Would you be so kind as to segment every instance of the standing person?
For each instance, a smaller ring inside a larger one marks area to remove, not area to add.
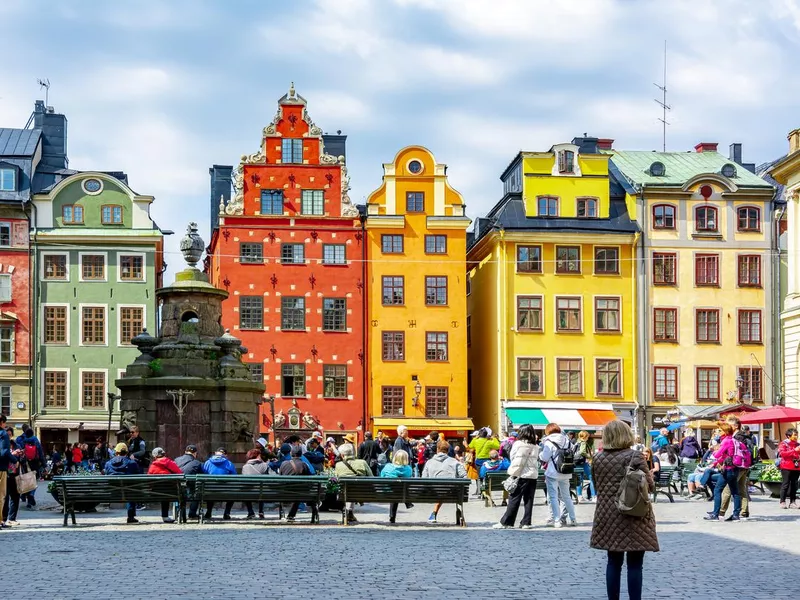
[[[622,566],[627,557],[627,573],[628,593],[630,600],[642,599],[643,566],[644,552],[659,552],[655,518],[652,508],[645,517],[636,517],[620,512],[617,503],[621,483],[629,468],[639,470],[645,474],[650,493],[654,490],[654,482],[641,453],[630,448],[634,443],[633,433],[626,423],[615,419],[606,425],[603,432],[603,450],[596,455],[593,462],[595,483],[598,497],[594,518],[590,544],[592,548],[607,551],[606,585],[608,600],[619,600],[620,596]]]
[[[740,521],[742,499],[739,493],[738,478],[740,469],[732,462],[739,451],[738,447],[741,443],[735,440],[733,436],[733,426],[727,422],[721,424],[720,429],[722,433],[719,448],[713,457],[713,464],[719,468],[719,473],[715,476],[718,480],[714,488],[714,506],[712,511],[708,513],[704,520],[717,521],[720,514],[723,488],[729,487],[733,497],[734,507],[733,514],[725,521]]]
[[[520,525],[520,529],[532,529],[532,519],[533,503],[539,471],[538,462],[540,449],[536,442],[535,432],[533,426],[527,424],[520,427],[510,451],[510,465],[507,471],[510,477],[519,477],[515,490],[510,493],[507,509],[499,522],[492,527],[496,529],[505,529],[514,527],[520,504],[524,502],[524,512]]]
[[[555,423],[550,423],[546,426],[541,453],[541,461],[547,465],[545,471],[545,482],[551,509],[551,517],[546,525],[558,528],[566,524],[566,517],[562,515],[559,503],[559,498],[566,508],[566,512],[569,517],[569,526],[577,526],[575,510],[570,494],[570,480],[572,474],[569,469],[569,460],[572,447],[567,436],[563,434],[559,425]]]
[[[19,462],[9,462],[5,501],[0,506],[2,509],[2,515],[0,518],[0,524],[5,523],[9,526],[16,525],[20,501],[20,494],[19,494],[16,481],[19,468]],[[8,426],[7,431],[9,439],[11,456],[18,458],[22,455],[22,451],[17,448],[15,440],[11,439],[13,435],[13,428]]]
[[[105,463],[104,470],[106,475],[136,475],[141,474],[141,470],[137,462],[129,457],[126,443],[119,442],[115,447],[115,456]],[[127,524],[134,524],[139,522],[136,518],[136,504],[128,502],[127,505]]]
[[[786,431],[786,439],[780,443],[777,453],[780,459],[780,468],[782,475],[782,482],[780,496],[780,506],[782,509],[791,508],[797,508],[796,499],[797,499],[798,481],[800,477],[800,443],[798,443],[798,432],[796,428],[791,428]],[[788,508],[786,503],[787,497],[789,500]]]
[[[665,427],[660,429],[659,435],[655,438],[651,448],[655,454],[661,453],[666,447],[670,445],[669,434],[669,430]]]
[[[82,456],[81,467],[86,471],[90,471],[90,459],[93,455],[93,450],[90,450],[89,445],[85,442],[80,445]]]
[[[80,444],[76,442],[73,445],[71,451],[72,460],[73,468],[76,473],[78,472],[82,465],[83,459],[83,453],[81,449]]]
[[[46,463],[44,452],[40,441],[29,426],[25,425],[23,429],[23,434],[17,437],[16,442],[17,448],[22,451],[22,456],[27,464],[27,468],[31,471],[35,473],[37,480],[41,478],[44,467]],[[22,500],[26,501],[26,508],[30,510],[36,510],[36,504],[35,495],[36,489],[21,496]]]
[[[394,443],[393,452],[395,453],[400,450],[404,451],[408,454],[413,473],[416,467],[416,453],[412,444],[413,440],[410,439],[408,429],[406,425],[399,425],[397,429],[398,436]]]
[[[427,456],[428,446],[426,441],[420,440],[416,446],[416,470],[417,476],[421,476],[422,471],[424,470],[424,466],[427,461]]]
[[[175,461],[177,465],[184,475],[193,476],[203,473],[203,463],[197,459],[198,450],[196,446],[191,444],[186,447],[184,454]],[[193,520],[199,520],[198,509],[199,511],[199,501],[194,499],[195,483],[193,479],[187,479],[187,488],[190,497],[189,512],[188,519]]]
[[[6,425],[7,417],[2,413],[0,413],[0,508],[4,505],[7,493],[7,483],[9,466],[18,462],[18,458],[16,454],[21,454],[18,449],[16,453],[12,453],[9,435],[6,430]],[[0,519],[0,530],[10,526],[1,517]]]
[[[172,459],[167,456],[165,451],[159,447],[155,447],[152,452],[153,461],[151,463],[148,470],[148,475],[169,475],[171,474],[182,475],[183,471],[179,467]],[[166,501],[161,501],[161,507],[162,521],[165,523],[175,523],[174,519],[169,516],[169,510],[171,503]]]
[[[210,475],[237,475],[236,468],[227,457],[227,452],[225,448],[220,447],[203,465],[203,473]],[[223,515],[223,520],[231,520],[231,512],[234,502],[226,502]],[[204,518],[209,521],[212,517],[214,503],[207,502]]]
[[[246,461],[242,468],[242,475],[258,476],[268,474],[269,466],[261,457],[261,452],[259,448],[254,448],[249,450],[246,456]],[[255,519],[255,514],[252,502],[244,502],[247,512],[246,519]],[[259,519],[264,519],[264,502],[259,502]]]
[[[737,480],[737,484],[742,506],[740,518],[745,519],[749,518],[750,512],[749,479],[748,481],[749,468],[752,464],[752,458],[754,454],[753,442],[752,437],[748,437],[742,429],[740,419],[733,415],[726,417],[726,422],[732,426],[734,439],[744,445],[747,450],[747,456],[745,461],[742,461],[742,468],[739,469]],[[728,487],[724,485],[720,510],[720,516],[724,516],[729,506],[731,498],[731,493]]]
[[[479,468],[476,464],[476,453],[474,449],[467,446],[466,452],[464,456],[463,465],[464,465],[467,478],[475,482],[476,489],[473,495],[480,498],[481,494],[479,476]]]
[[[364,442],[361,443],[358,449],[358,458],[364,460],[370,467],[374,476],[378,476],[378,457],[381,452],[380,443],[374,440],[372,432],[368,431],[364,433]]]
[[[130,430],[130,437],[127,445],[128,447],[129,456],[138,463],[143,472],[146,470],[149,464],[149,459],[146,447],[146,442],[141,436],[138,426],[133,425]]]
[[[466,478],[466,471],[463,465],[454,458],[449,456],[450,444],[445,439],[440,439],[437,443],[437,454],[427,462],[421,476],[423,478],[447,478],[451,479],[456,478]],[[437,524],[438,513],[442,505],[441,503],[437,503],[427,522],[430,524]],[[463,517],[457,509],[457,522],[461,523]]]
[[[400,450],[394,454],[392,461],[383,468],[379,477],[386,478],[408,478],[413,477],[408,454],[404,451]],[[399,503],[390,503],[390,523],[395,523]],[[409,503],[405,505],[408,509],[413,508],[413,504]]]
[[[479,470],[484,461],[489,459],[490,451],[500,449],[500,443],[496,436],[492,435],[490,428],[481,428],[469,443],[469,448],[475,449],[475,465]]]
[[[694,430],[689,429],[680,444],[680,457],[682,463],[699,460],[703,454],[702,448],[694,434]]]
[[[73,472],[74,464],[73,459],[72,450],[69,444],[67,443],[64,448],[65,473],[65,474],[69,474]]]
[[[592,474],[592,462],[594,454],[594,445],[588,431],[583,430],[579,432],[575,453],[575,464],[577,469],[581,469],[583,474],[583,480],[588,480],[587,498],[590,503],[595,500],[596,492]],[[582,496],[583,488],[583,482],[582,480],[577,494],[579,498]]]
[[[97,444],[94,450],[94,454],[93,459],[95,464],[98,471],[101,470],[109,458],[108,448],[103,438],[97,438]]]

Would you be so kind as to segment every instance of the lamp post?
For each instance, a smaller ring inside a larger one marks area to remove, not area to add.
[[[271,415],[271,425],[273,441],[273,444],[276,444],[275,423],[275,408],[274,410],[275,394],[271,394],[268,396],[263,396],[256,402],[259,407],[259,414],[260,412],[260,406],[265,402],[270,403]]]
[[[422,389],[421,383],[417,380],[414,387],[415,395],[412,399],[412,406],[417,408]]]
[[[115,401],[121,400],[121,396],[117,394],[111,392],[107,392],[108,404],[109,407],[108,422],[107,445],[110,445],[111,439],[111,425],[114,406]]]

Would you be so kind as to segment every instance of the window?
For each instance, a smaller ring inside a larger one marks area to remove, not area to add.
[[[12,192],[16,190],[16,170],[9,168],[0,169],[0,191],[12,191]]]
[[[719,286],[719,256],[715,254],[699,254],[695,256],[695,282],[696,286]]]
[[[445,332],[426,332],[426,361],[431,362],[446,362],[448,359],[448,334]]]
[[[538,197],[538,217],[558,217],[558,197]]]
[[[740,367],[737,371],[737,382],[739,385],[739,398],[756,402],[763,402],[762,379],[762,369],[757,367]]]
[[[282,141],[282,152],[281,163],[288,163],[303,164],[303,139],[292,139],[284,138]]]
[[[404,276],[382,276],[382,291],[383,305],[404,305]]]
[[[265,215],[283,215],[284,199],[283,190],[261,190],[261,199],[260,214]]]
[[[11,390],[11,386],[5,385],[0,386],[0,413],[6,416],[10,416],[11,410],[12,394]]]
[[[760,209],[757,207],[741,207],[737,209],[737,227],[739,232],[756,232],[760,231]]]
[[[543,331],[542,296],[519,296],[517,299],[517,327],[519,330],[532,331]]]
[[[247,363],[250,370],[251,380],[254,382],[263,383],[263,363]]]
[[[66,408],[67,404],[66,400],[67,396],[67,373],[63,371],[45,371],[44,376],[44,406],[47,408]]]
[[[580,273],[580,246],[556,246],[556,273]]]
[[[240,262],[243,264],[261,264],[263,261],[263,244],[259,243],[240,243]]]
[[[293,297],[281,296],[281,330],[286,330],[305,331],[305,297]]]
[[[131,340],[143,331],[144,327],[144,309],[141,307],[131,307],[119,306],[120,316],[120,344],[127,345],[131,344]]]
[[[105,408],[106,389],[106,376],[105,372],[85,371],[81,373],[82,385],[81,407],[85,409],[101,409]]]
[[[13,364],[15,359],[15,330],[13,325],[5,325],[0,328],[0,363],[7,364]]]
[[[597,200],[590,198],[577,198],[577,218],[597,218],[598,215],[597,210]]]
[[[102,224],[123,224],[123,210],[122,206],[116,205],[105,205],[101,207],[101,218]]]
[[[306,393],[305,378],[305,364],[282,364],[282,375],[281,388],[283,397],[305,397]]]
[[[382,386],[382,415],[402,415],[404,407],[404,388],[399,386]]]
[[[621,375],[621,360],[617,359],[596,359],[596,391],[597,395],[621,395],[621,385],[620,381]]]
[[[84,280],[105,280],[105,255],[81,255],[82,279]]]
[[[346,315],[347,311],[346,304],[346,299],[342,298],[323,298],[323,330],[328,331],[346,331]]]
[[[43,258],[44,266],[44,279],[49,280],[61,280],[65,281],[68,279],[67,274],[67,256],[65,255],[46,254]]]
[[[396,331],[386,331],[382,333],[382,357],[384,361],[401,361],[405,360],[404,351],[405,343],[404,332]]]
[[[582,363],[581,359],[557,359],[558,387],[558,394],[581,394],[582,390]]]
[[[66,335],[67,323],[67,307],[63,306],[44,306],[44,344],[65,344],[67,341]]]
[[[323,264],[328,265],[342,265],[346,264],[345,254],[346,256],[346,248],[344,244],[323,244]]]
[[[84,220],[83,217],[83,207],[80,205],[64,205],[62,208],[62,220],[64,224],[82,224]]]
[[[120,279],[123,281],[144,281],[143,262],[143,257],[135,255],[120,255]]]
[[[581,298],[560,297],[556,297],[557,323],[557,331],[581,331],[582,327],[581,302]]]
[[[301,214],[306,215],[324,215],[324,199],[323,190],[302,190]]]
[[[426,387],[425,394],[425,400],[426,404],[425,411],[426,417],[446,417],[448,414],[448,387]]]
[[[424,192],[406,192],[406,212],[424,212]]]
[[[263,296],[240,296],[239,301],[239,322],[240,329],[263,329]]]
[[[0,274],[0,302],[10,302],[12,299],[12,279],[11,275],[7,274]]]
[[[696,390],[697,400],[704,401],[720,401],[720,367],[698,367],[696,370]]]
[[[673,253],[659,253],[653,253],[653,276],[655,285],[676,285],[677,271],[676,267],[677,261],[677,255]]]
[[[654,398],[657,400],[673,400],[677,399],[677,385],[678,371],[677,367],[670,367],[656,366],[654,369]]]
[[[541,273],[542,269],[541,246],[517,246],[517,272],[537,273]]]
[[[653,208],[653,229],[675,229],[676,225],[675,212],[675,207],[670,205],[665,205],[655,205]]]
[[[425,250],[426,254],[447,254],[447,236],[443,235],[425,235]]]
[[[695,218],[696,230],[700,232],[714,232],[718,231],[717,208],[710,206],[698,206],[695,210]]]
[[[323,365],[324,381],[323,398],[347,398],[347,365]]]
[[[738,283],[740,287],[761,287],[761,255],[738,255]]]
[[[0,247],[7,247],[11,246],[11,225],[8,223],[0,223]]]
[[[402,235],[381,235],[381,243],[382,253],[387,254],[403,253],[404,249],[404,239]]]
[[[82,335],[81,342],[86,345],[99,344],[106,344],[105,333],[106,307],[82,307],[81,313],[82,319]]]
[[[281,264],[305,264],[304,253],[304,244],[281,244]]]
[[[696,311],[696,341],[699,343],[719,343],[719,309],[703,309]]]
[[[619,274],[619,249],[615,247],[595,247],[595,258],[594,262],[595,266],[595,274]]]
[[[596,331],[617,332],[621,331],[620,306],[620,302],[619,298],[595,298],[595,325]]]
[[[678,310],[674,308],[654,308],[654,335],[655,341],[672,342],[678,342],[677,329]]]
[[[738,340],[740,344],[762,344],[761,314],[761,310],[745,310],[743,309],[738,311]]]
[[[518,384],[518,393],[534,393],[539,394],[543,393],[543,358],[517,358]]]
[[[564,150],[558,153],[558,171],[561,173],[574,173],[574,151]]]
[[[431,306],[442,306],[447,305],[447,277],[439,276],[429,276],[425,278],[426,284],[426,305]]]

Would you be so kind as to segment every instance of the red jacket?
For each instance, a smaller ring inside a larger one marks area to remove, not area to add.
[[[778,446],[778,454],[781,459],[780,465],[780,469],[793,470],[800,470],[800,443],[786,439]]]
[[[73,448],[71,451],[73,464],[74,463],[81,463],[83,459],[83,453],[81,449],[79,448]]]
[[[170,458],[165,456],[154,460],[150,465],[148,471],[148,475],[157,475],[182,474],[181,470],[175,462]]]

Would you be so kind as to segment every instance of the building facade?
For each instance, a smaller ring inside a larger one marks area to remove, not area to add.
[[[279,101],[278,114],[264,130],[259,151],[244,157],[232,177],[234,189],[230,196],[230,168],[217,166],[211,168],[212,202],[218,213],[218,226],[213,230],[208,256],[208,268],[212,284],[231,293],[223,305],[223,324],[238,336],[249,351],[242,359],[249,364],[253,378],[266,385],[266,398],[275,402],[262,404],[259,425],[262,434],[273,433],[278,439],[292,435],[309,436],[316,428],[339,439],[347,433],[360,434],[364,427],[366,415],[364,380],[366,349],[363,323],[365,290],[365,247],[360,214],[348,197],[349,183],[345,163],[345,135],[324,135],[309,117],[306,100],[292,88]]]
[[[485,218],[478,219],[468,254],[470,343],[469,360],[472,416],[476,423],[505,431],[525,423],[542,427],[552,420],[567,428],[596,429],[617,416],[634,424],[637,395],[635,245],[639,230],[628,214],[624,191],[609,175],[609,158],[600,151],[597,139],[587,137],[556,145],[546,152],[521,152],[501,176],[505,195]]]
[[[119,422],[118,406],[110,405],[108,394],[117,392],[115,382],[139,353],[130,341],[145,328],[156,334],[156,315],[155,290],[161,286],[162,268],[162,234],[148,214],[153,197],[136,194],[128,185],[124,173],[72,172],[54,178],[49,186],[33,196],[35,215],[33,239],[35,260],[31,281],[35,298],[36,320],[32,332],[37,347],[34,377],[38,401],[35,427],[44,444],[88,441],[107,435],[110,408],[112,427]]]
[[[432,153],[421,146],[410,146],[399,151],[392,162],[383,164],[383,184],[368,197],[366,223],[367,236],[368,336],[369,359],[368,382],[371,428],[375,431],[392,431],[400,424],[406,424],[414,435],[438,431],[451,438],[460,438],[473,429],[467,406],[467,339],[469,328],[466,306],[466,230],[471,221],[465,216],[463,197],[448,184],[445,165],[437,163]]]
[[[639,299],[641,354],[640,392],[647,406],[647,428],[658,429],[672,410],[690,418],[726,403],[771,404],[774,394],[769,377],[772,361],[774,336],[772,295],[776,282],[772,258],[774,188],[740,163],[740,146],[733,145],[731,158],[717,153],[717,144],[701,143],[691,152],[611,151],[611,160],[625,186],[630,204],[636,204],[637,219],[643,232],[640,250],[644,259],[640,273],[642,295]],[[705,437],[711,434],[711,428],[702,430]]]

